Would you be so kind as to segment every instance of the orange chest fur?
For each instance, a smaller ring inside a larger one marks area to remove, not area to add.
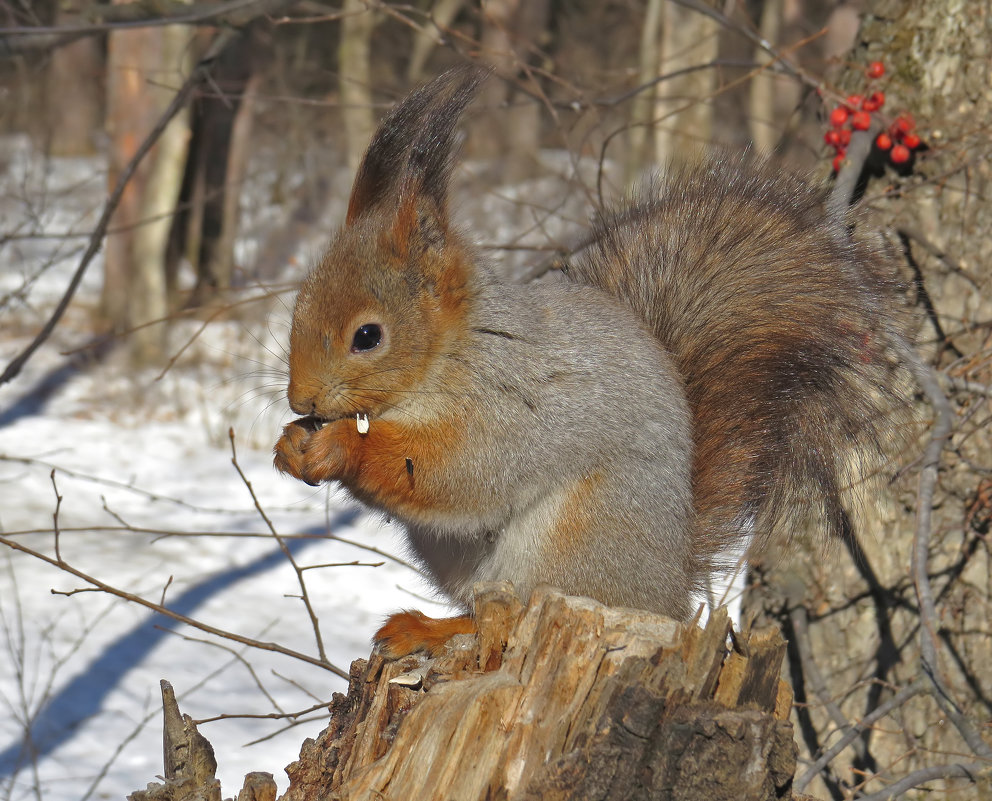
[[[344,470],[340,480],[360,499],[399,514],[408,514],[426,511],[445,511],[451,504],[452,493],[444,477],[450,475],[449,461],[461,450],[463,435],[448,425],[408,425],[391,421],[372,420],[368,434],[359,434],[353,422],[338,442],[345,449]]]

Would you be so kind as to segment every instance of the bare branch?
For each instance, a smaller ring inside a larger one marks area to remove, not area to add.
[[[262,713],[225,713],[211,717],[195,720],[195,724],[199,724],[221,720],[235,719],[286,720],[295,720],[304,715],[317,711],[326,710],[328,706],[328,702],[322,702],[307,708],[293,712]]]
[[[808,622],[808,610],[800,603],[788,610],[795,634],[795,642],[801,661],[805,678],[840,732],[850,732],[857,729],[847,719],[836,702],[830,695],[823,677],[815,660],[810,642]],[[859,757],[864,760],[866,756],[865,744],[852,737],[848,742],[853,742]]]
[[[928,572],[929,548],[934,497],[942,452],[953,431],[954,415],[949,402],[940,387],[935,371],[921,359],[918,353],[898,335],[893,335],[892,339],[906,365],[933,408],[936,416],[929,441],[924,452],[917,499],[917,524],[914,537],[911,567],[914,585],[919,603],[921,658],[923,670],[933,683],[933,695],[940,709],[955,726],[974,754],[992,760],[992,750],[953,700],[941,675],[938,652],[939,637],[936,607]]]
[[[913,697],[925,691],[928,684],[927,679],[921,678],[910,685],[896,693],[887,701],[879,705],[855,724],[832,746],[821,755],[795,782],[794,786],[796,790],[801,792],[823,768],[827,765],[864,731],[871,727],[875,722],[901,706]]]
[[[838,175],[827,202],[827,208],[834,218],[839,220],[843,219],[852,202],[857,183],[871,150],[874,133],[870,131],[854,131],[843,165]]]
[[[896,798],[906,791],[931,781],[948,778],[965,778],[977,782],[981,775],[988,776],[992,769],[989,764],[977,763],[958,763],[928,767],[912,772],[880,791],[859,797],[859,801],[885,801]]]
[[[53,468],[50,474],[50,478],[56,499],[56,504],[53,515],[54,546],[56,559],[60,564],[63,561],[61,557],[60,548],[60,533],[59,514],[63,498],[59,492],[55,477],[56,470]]]
[[[0,60],[27,53],[50,50],[67,45],[83,37],[105,33],[114,30],[165,26],[177,24],[192,25],[223,25],[235,28],[242,27],[259,17],[277,13],[292,3],[279,0],[228,0],[219,4],[208,2],[189,4],[179,0],[139,0],[133,3],[113,5],[94,4],[85,12],[91,23],[81,25],[0,27]]]
[[[108,584],[74,567],[66,562],[59,562],[54,558],[20,543],[5,536],[0,536],[0,544],[33,557],[56,567],[78,578],[99,590],[111,595],[139,605],[177,621],[218,637],[240,643],[247,646],[276,653],[323,668],[346,680],[350,675],[324,658],[314,657],[285,647],[273,642],[265,642],[253,639],[215,627],[173,611],[156,603]]]

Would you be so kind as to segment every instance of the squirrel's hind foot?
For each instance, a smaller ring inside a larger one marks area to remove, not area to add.
[[[439,656],[450,638],[458,634],[475,634],[477,630],[474,619],[469,615],[447,618],[431,618],[416,610],[407,610],[390,615],[386,622],[375,634],[374,641],[382,655],[388,659],[396,659],[417,652],[425,652],[434,657]]]

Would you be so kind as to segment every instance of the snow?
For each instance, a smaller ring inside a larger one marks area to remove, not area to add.
[[[281,393],[285,380],[282,352],[292,299],[205,326],[191,320],[174,326],[172,345],[181,358],[167,372],[130,370],[118,352],[90,364],[63,353],[87,342],[101,285],[98,256],[52,340],[39,350],[16,380],[0,388],[0,534],[53,559],[57,551],[65,563],[91,577],[214,627],[316,658],[319,650],[296,573],[254,502],[253,495],[302,568],[309,595],[329,661],[347,673],[351,660],[368,656],[371,635],[388,612],[413,605],[431,615],[451,610],[426,598],[431,592],[411,567],[367,548],[401,556],[401,543],[394,528],[338,493],[280,477],[271,466],[271,447],[290,414]],[[334,673],[297,658],[224,640],[105,592],[38,558],[0,545],[0,799],[122,798],[162,773],[160,679],[173,683],[182,711],[199,720],[219,715],[236,716],[199,725],[216,750],[224,796],[235,796],[247,771],[272,772],[282,792],[287,783],[283,768],[297,757],[303,738],[315,736],[326,724],[326,709],[309,713],[295,726],[288,720],[237,717],[303,710],[328,701],[347,684]],[[41,160],[21,137],[0,141],[0,362],[4,367],[34,337],[74,271],[104,197],[105,176],[99,159]],[[321,236],[302,244],[303,261],[320,247]],[[233,431],[242,478],[233,464],[229,428]]]

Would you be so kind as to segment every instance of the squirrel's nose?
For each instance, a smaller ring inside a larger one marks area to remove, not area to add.
[[[291,410],[298,415],[305,416],[314,414],[316,410],[316,395],[298,384],[291,379],[287,392],[287,396]]]

